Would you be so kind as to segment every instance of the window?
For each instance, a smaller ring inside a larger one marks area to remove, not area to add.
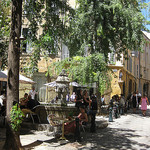
[[[21,44],[22,50],[23,53],[27,53],[28,46],[28,42],[27,42],[23,40],[22,41],[22,46]],[[24,39],[26,39],[28,32],[28,28],[22,28],[21,38],[22,37]]]
[[[115,53],[113,52],[111,53],[109,53],[109,58],[110,64],[115,64]]]
[[[63,44],[62,45],[62,52],[61,56],[62,60],[69,57],[69,51],[67,46]]]
[[[129,57],[129,71],[132,72],[132,59],[133,58]]]

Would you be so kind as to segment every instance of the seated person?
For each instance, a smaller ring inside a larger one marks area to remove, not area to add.
[[[25,93],[23,98],[20,99],[20,108],[22,109],[27,107],[28,99],[28,95],[29,94]]]
[[[28,95],[28,99],[27,108],[31,110],[36,106],[41,104],[38,102],[38,101],[31,98],[31,95]]]
[[[85,110],[84,106],[80,106],[80,108],[79,106],[80,112],[78,116],[79,120],[80,127],[82,123],[83,124],[85,125],[88,121],[88,118],[86,112],[85,114]],[[75,120],[71,122],[66,122],[64,125],[64,132],[65,134],[74,133],[75,132],[76,124]]]

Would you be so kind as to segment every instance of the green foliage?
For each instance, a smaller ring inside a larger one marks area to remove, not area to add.
[[[77,7],[75,16],[72,20],[70,26],[71,34],[69,34],[68,39],[65,44],[69,46],[71,56],[80,55],[84,56],[83,49],[84,45],[88,46],[89,50],[89,53],[93,53],[98,52],[103,53],[106,60],[108,59],[108,54],[114,49],[115,54],[119,54],[123,52],[127,52],[127,49],[134,50],[140,50],[142,44],[141,44],[143,36],[141,32],[144,28],[143,24],[144,18],[141,12],[138,4],[136,0],[127,1],[125,0],[104,0],[100,1],[92,0],[77,0]],[[120,58],[120,55],[117,56]]]
[[[2,63],[2,67],[1,65],[0,67],[3,68],[7,65],[7,52],[9,41],[10,24],[10,2],[12,1],[8,0],[0,0],[0,30],[1,28],[0,33],[0,55]]]
[[[31,70],[30,72],[36,71],[38,70],[34,67],[38,65],[35,65],[33,62],[37,63],[40,59],[39,55],[43,53],[44,50],[44,55],[54,54],[57,55],[57,54],[60,49],[60,42],[65,41],[65,38],[68,33],[68,24],[70,19],[74,12],[74,10],[68,5],[68,1],[56,0],[37,0],[39,1],[31,0],[27,0],[24,4],[24,11],[29,23],[28,29],[29,29],[28,33],[26,37],[26,41],[34,43],[34,45],[39,48],[35,50],[37,51],[31,51],[34,56],[30,58],[32,63],[27,66],[29,67],[23,70]],[[39,36],[38,34],[38,28],[42,28],[42,32]]]
[[[17,104],[13,106],[11,111],[10,114],[11,126],[14,131],[18,131],[23,120],[24,115],[20,108],[19,109],[18,104]]]
[[[48,67],[47,71],[45,75],[46,77],[50,77],[54,74],[52,74],[53,71],[51,67],[52,66],[48,66]]]
[[[63,70],[61,69],[66,69],[66,70],[71,81],[74,80],[83,85],[86,84],[92,84],[93,82],[97,82],[99,90],[99,91],[103,93],[103,92],[108,86],[110,82],[110,78],[108,74],[108,70],[109,70],[106,63],[105,64],[104,56],[103,54],[97,53],[95,54],[93,54],[86,57],[78,56],[76,56],[72,58],[68,58],[60,62],[58,62],[54,63],[55,69],[56,69],[56,73],[58,74]]]
[[[143,21],[146,21],[142,15],[140,11],[141,8],[145,8],[148,6],[141,0],[141,3],[137,3],[138,0],[133,0],[129,1],[125,0],[104,0],[100,1],[92,0],[76,0],[77,4],[76,9],[72,9],[69,5],[67,0],[64,1],[60,0],[25,0],[23,6],[24,9],[23,14],[23,18],[26,17],[29,21],[28,25],[29,31],[25,37],[27,42],[32,43],[36,49],[32,51],[31,61],[28,65],[24,70],[30,70],[31,73],[38,71],[37,63],[43,50],[47,53],[44,54],[57,54],[60,49],[60,44],[61,42],[67,45],[70,51],[70,56],[85,56],[85,47],[88,47],[88,51],[92,54],[98,52],[103,53],[106,61],[108,57],[107,54],[112,51],[112,47],[114,50],[114,52],[118,53],[118,58],[120,58],[119,54],[123,52],[126,54],[128,49],[135,50],[139,50],[141,47],[142,35],[141,31],[144,27],[143,26]],[[6,64],[8,43],[10,19],[9,14],[11,0],[0,0],[1,5],[0,6],[0,23],[1,27],[0,36],[0,54],[2,57],[3,64]],[[42,32],[38,37],[38,30],[41,26],[43,28]]]

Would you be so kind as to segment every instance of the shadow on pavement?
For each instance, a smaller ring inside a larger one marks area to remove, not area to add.
[[[27,149],[35,147],[40,145],[44,142],[42,141],[38,141],[38,140],[34,142],[27,145],[25,145],[21,148]]]
[[[141,147],[145,147],[147,150],[149,147],[149,145],[143,144],[138,143],[129,139],[131,137],[140,137],[139,135],[135,135],[134,132],[136,131],[132,130],[116,129],[107,128],[105,129],[96,131],[98,132],[96,133],[90,133],[84,137],[84,142],[83,140],[82,145],[87,145],[89,142],[91,145],[91,149],[97,150],[101,149],[99,150],[119,149],[117,150],[126,149],[133,149],[133,145],[137,145]],[[79,150],[85,149],[87,146],[80,148]]]

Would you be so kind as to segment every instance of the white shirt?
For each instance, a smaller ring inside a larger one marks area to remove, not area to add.
[[[125,103],[124,98],[121,98],[120,100],[120,104],[124,106],[125,106]]]
[[[0,100],[0,105],[3,106],[3,101],[1,97]]]
[[[3,101],[5,98],[4,94],[3,96],[2,94],[0,97],[0,105],[3,106]]]
[[[101,102],[103,103],[105,99],[104,97],[101,97]]]
[[[34,90],[35,91],[31,90],[30,89],[29,95],[31,95],[31,99],[35,99],[35,94],[36,94],[38,93]]]
[[[77,95],[73,94],[72,94],[70,98],[73,102],[75,100],[75,96]]]

